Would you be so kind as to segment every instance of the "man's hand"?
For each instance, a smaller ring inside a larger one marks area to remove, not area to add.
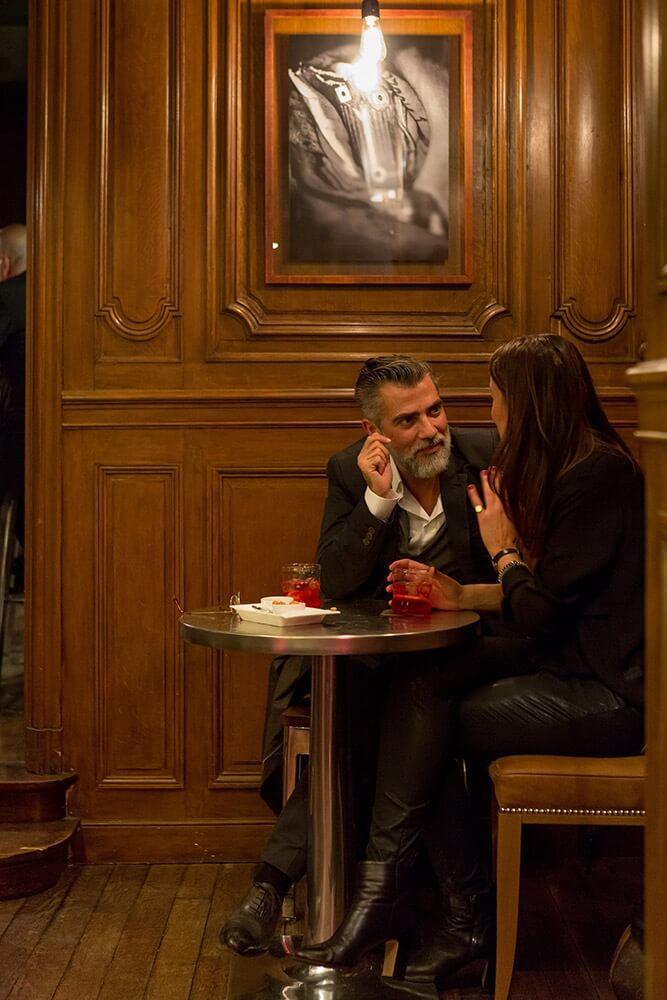
[[[366,483],[373,493],[381,497],[385,497],[390,493],[392,485],[392,471],[389,459],[389,452],[386,446],[392,440],[375,431],[367,437],[357,459],[357,463]]]
[[[421,571],[431,575],[433,584],[431,594],[432,608],[443,610],[460,610],[464,589],[458,582],[438,571],[434,567],[409,559],[400,559],[390,564],[388,579],[389,583],[386,589],[391,592],[393,591],[393,571],[399,569]]]

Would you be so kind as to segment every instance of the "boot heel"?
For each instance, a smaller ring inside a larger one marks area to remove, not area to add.
[[[385,942],[384,957],[381,976],[390,978],[394,976],[399,954],[400,945],[398,939],[390,939]]]

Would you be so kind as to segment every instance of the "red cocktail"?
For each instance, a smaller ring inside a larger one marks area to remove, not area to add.
[[[296,601],[304,602],[307,607],[320,608],[320,565],[312,563],[294,563],[283,566],[282,575],[282,593]]]
[[[411,570],[394,570],[392,574],[392,598],[390,602],[390,607],[394,613],[426,616],[430,614],[432,609],[431,599],[432,581],[431,576],[423,572]]]
[[[305,603],[309,607],[320,608],[320,582],[312,579],[305,581],[293,579],[283,581],[282,586],[283,594],[297,601]]]

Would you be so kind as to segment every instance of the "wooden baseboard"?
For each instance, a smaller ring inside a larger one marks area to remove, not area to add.
[[[223,822],[219,820],[165,823],[117,822],[82,822],[72,846],[72,861],[80,863],[139,863],[256,862],[273,828],[273,820],[263,821],[237,821]]]

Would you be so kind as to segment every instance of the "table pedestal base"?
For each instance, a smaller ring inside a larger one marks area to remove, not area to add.
[[[353,969],[342,971],[304,965],[295,962],[293,958],[274,958],[268,954],[252,958],[233,957],[231,965],[229,982],[225,1000],[401,1000],[412,996],[432,1000],[437,1000],[438,995],[432,984],[401,984],[391,985],[380,977],[380,965],[369,961],[361,964]]]

